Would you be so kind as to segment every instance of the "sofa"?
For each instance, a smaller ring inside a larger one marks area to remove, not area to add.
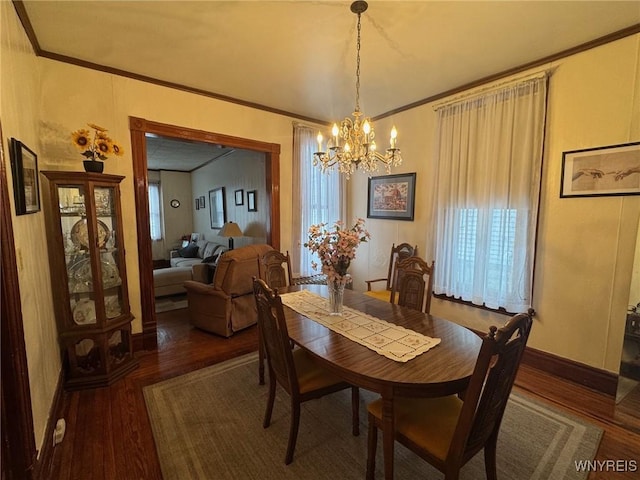
[[[213,276],[212,283],[203,283],[192,280],[183,282],[187,293],[189,318],[192,325],[203,330],[228,338],[236,332],[251,326],[257,323],[257,311],[253,294],[253,277],[260,277],[260,259],[267,251],[274,250],[271,246],[264,244],[254,244],[226,251],[219,257]]]
[[[184,267],[191,266],[202,263],[210,263],[214,264],[220,254],[227,250],[227,246],[215,242],[202,239],[196,242],[190,242],[187,246],[171,251],[170,267]]]

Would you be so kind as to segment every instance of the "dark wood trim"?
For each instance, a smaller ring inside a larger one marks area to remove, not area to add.
[[[44,479],[48,478],[48,474],[52,469],[55,448],[52,440],[58,418],[64,418],[64,370],[61,369],[57,383],[51,408],[50,413],[45,431],[44,441],[41,450],[35,469],[35,474],[34,478],[39,479]]]
[[[155,350],[157,346],[157,323],[155,311],[155,299],[153,293],[153,265],[151,243],[149,234],[147,157],[145,134],[150,133],[166,137],[223,145],[229,147],[265,153],[265,168],[267,203],[270,209],[270,222],[267,226],[266,241],[276,249],[280,249],[280,173],[279,162],[281,149],[279,144],[265,142],[222,134],[203,131],[156,122],[136,117],[129,117],[129,125],[131,134],[134,180],[134,188],[139,261],[140,289],[142,309],[142,323],[143,329],[141,339],[138,335],[134,336],[134,350]]]
[[[2,470],[7,479],[32,479],[37,454],[31,405],[29,377],[24,336],[23,321],[13,228],[8,191],[8,186],[2,129],[0,125],[0,201],[0,248],[1,254],[0,285],[0,328],[1,351],[0,355],[1,373],[1,396],[2,414],[1,418],[3,465]]]
[[[617,389],[618,378],[617,374],[593,367],[568,359],[549,353],[527,347],[523,357],[523,363],[544,372],[573,382],[611,396],[615,397]]]
[[[412,103],[397,108],[373,117],[372,122],[381,119],[457,94],[510,76],[519,73],[535,68],[590,49],[610,43],[635,34],[640,33],[640,24],[636,24],[632,26],[598,38],[582,44],[542,58],[474,81],[451,89]]]
[[[536,369],[540,371],[572,382],[586,387],[607,395],[615,397],[617,390],[618,378],[617,374],[600,369],[527,346],[523,355],[522,364]],[[486,335],[486,332],[481,332],[475,329],[469,329],[480,336]]]

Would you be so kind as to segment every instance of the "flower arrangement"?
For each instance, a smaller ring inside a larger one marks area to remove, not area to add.
[[[326,229],[327,223],[318,224],[310,226],[308,241],[304,244],[312,253],[316,253],[322,265],[322,272],[327,275],[329,284],[339,284],[344,285],[351,282],[351,277],[346,273],[351,261],[355,258],[356,250],[360,243],[365,242],[370,238],[370,233],[364,228],[364,219],[358,218],[355,224],[349,228],[345,228],[343,221],[336,221],[331,229]],[[317,270],[318,264],[313,262],[312,267]]]
[[[117,156],[122,156],[124,152],[121,146],[113,140],[107,134],[107,129],[91,123],[87,125],[94,130],[93,136],[89,129],[81,129],[72,133],[72,137],[74,145],[81,150],[83,150],[82,155],[92,161],[105,161],[111,153]]]

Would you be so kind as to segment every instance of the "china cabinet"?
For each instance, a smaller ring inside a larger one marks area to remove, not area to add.
[[[130,311],[127,283],[120,197],[120,183],[125,177],[95,173],[52,171],[43,171],[45,188],[44,199],[46,211],[51,276],[56,318],[65,369],[65,389],[91,388],[110,385],[138,366],[132,352],[131,325],[133,317]]]

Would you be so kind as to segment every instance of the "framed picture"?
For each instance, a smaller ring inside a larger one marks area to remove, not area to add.
[[[196,210],[199,210],[200,208],[200,200],[201,199],[197,198],[195,200],[195,206]]]
[[[416,173],[410,173],[373,177],[368,178],[368,191],[367,214],[368,218],[407,220],[413,221],[414,217],[415,203],[415,189]]]
[[[37,159],[37,155],[21,142],[14,138],[11,138],[10,145],[11,168],[12,168],[14,192],[16,215],[30,214],[38,212],[41,208],[40,202]]]
[[[238,189],[237,191],[236,189],[234,193],[235,197],[235,204],[236,206],[240,206],[244,204],[244,193],[243,189]]]
[[[256,196],[256,190],[250,190],[252,191],[247,191],[247,201],[248,211],[254,212],[257,211]]]
[[[563,152],[561,185],[560,198],[573,197],[624,195],[640,195],[640,142],[630,143]]]
[[[220,187],[209,191],[209,201],[210,209],[211,229],[219,229],[223,227],[226,222],[226,212],[225,187]]]
[[[205,200],[205,196],[200,196],[199,199],[199,205],[201,209],[204,209],[206,207]]]

